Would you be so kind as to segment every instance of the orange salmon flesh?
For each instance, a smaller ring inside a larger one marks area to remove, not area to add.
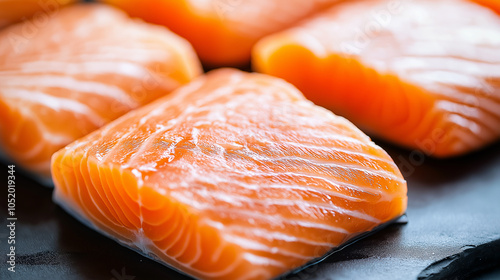
[[[132,16],[140,17],[149,22],[164,25],[176,33],[190,41],[203,63],[211,67],[220,66],[241,66],[249,63],[252,46],[263,36],[282,30],[293,25],[301,20],[341,0],[254,0],[250,1],[236,0],[161,0],[100,0],[104,2],[122,8]]]
[[[0,32],[0,149],[15,162],[24,168],[42,177],[50,177],[50,159],[53,153],[70,143],[129,111],[148,103],[186,83],[202,72],[200,63],[188,42],[162,27],[152,25],[128,18],[125,13],[111,7],[83,4],[65,8],[50,15],[49,19],[41,26],[36,25],[36,20],[24,22],[4,29]],[[24,33],[27,27],[34,27],[33,32],[28,35]]]
[[[349,1],[338,5],[293,28],[269,36],[261,40],[254,49],[253,66],[255,70],[282,78],[297,86],[309,100],[347,118],[358,126],[371,134],[408,148],[421,150],[428,155],[439,157],[448,157],[462,155],[486,146],[500,138],[500,17],[490,10],[472,2],[457,0],[429,0],[407,1],[375,0],[371,1]]]
[[[76,0],[5,0],[0,0],[0,29],[13,23],[32,18],[39,24],[42,25],[52,13],[56,12],[68,4],[76,2]]]
[[[405,180],[391,158],[350,122],[306,100],[297,89],[280,79],[261,74],[253,74],[227,69],[211,71],[169,95],[131,112],[60,150],[52,158],[52,173],[55,185],[54,201],[98,231],[161,262],[200,279],[270,279],[301,266],[362,234],[403,215],[407,204],[407,189]]]
[[[500,13],[500,1],[498,0],[471,0],[473,1],[490,8],[497,12],[499,15]]]

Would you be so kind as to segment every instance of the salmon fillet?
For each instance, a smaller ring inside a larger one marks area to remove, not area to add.
[[[252,74],[229,69],[221,69],[212,72],[152,103],[129,113],[58,151],[52,158],[52,173],[55,185],[54,200],[66,210],[98,231],[154,259],[200,279],[270,279],[292,269],[302,266],[360,235],[397,218],[405,212],[407,200],[406,182],[390,157],[350,122],[306,100],[297,89],[282,80],[262,74]]]
[[[188,42],[164,28],[129,19],[122,11],[102,5],[82,5],[69,7],[52,14],[44,26],[27,35],[23,33],[32,21],[25,22],[7,28],[0,32],[0,149],[21,166],[43,177],[50,177],[50,159],[53,153],[75,140],[123,114],[168,93],[202,73],[201,66]]]
[[[240,66],[248,64],[250,60],[251,48],[258,39],[264,36],[291,26],[298,21],[341,0],[255,0],[251,1],[235,0],[165,0],[161,1],[151,0],[102,0],[100,1],[114,5],[123,9],[133,16],[141,17],[149,22],[165,25],[173,31],[191,42],[203,63],[210,67],[221,66]]]
[[[498,139],[500,134],[500,18],[491,10],[467,1],[454,0],[389,1],[385,0],[353,1],[338,5],[296,27],[270,36],[261,40],[254,49],[254,69],[283,78],[298,87],[308,99],[345,117],[369,133],[409,148],[421,150],[427,154],[438,157],[447,157],[461,155],[480,148]]]
[[[50,13],[55,12],[67,4],[75,2],[75,0],[0,0],[0,28],[4,27],[13,23],[33,17],[36,18],[35,25],[43,25]],[[29,29],[28,33],[32,31]]]

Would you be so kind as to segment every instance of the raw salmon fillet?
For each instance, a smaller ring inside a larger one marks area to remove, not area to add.
[[[471,0],[473,1],[490,8],[497,12],[499,15],[500,13],[500,1],[498,0]]]
[[[42,27],[28,37],[23,36],[23,31],[30,21],[11,26],[0,32],[0,150],[27,170],[50,178],[50,159],[53,153],[70,143],[123,114],[168,93],[201,73],[201,66],[188,42],[164,28],[129,19],[124,13],[114,8],[98,5],[82,5],[69,7],[59,11]]]
[[[57,11],[64,6],[75,1],[76,0],[0,0],[0,28],[29,18],[34,17],[36,20],[31,28],[38,28],[45,23],[50,14]],[[26,34],[32,33],[32,29],[26,29]]]
[[[308,99],[345,117],[361,128],[372,134],[413,149],[419,149],[431,156],[444,157],[461,155],[482,147],[498,139],[500,134],[500,18],[491,10],[467,1],[453,0],[389,1],[385,0],[356,1],[340,4],[296,27],[270,36],[261,40],[254,49],[254,68],[258,71],[283,78],[298,87]]]
[[[350,122],[306,100],[297,89],[280,79],[260,74],[252,74],[229,69],[211,72],[165,97],[127,114],[55,153],[52,159],[52,173],[55,184],[54,200],[65,209],[95,229],[133,249],[192,276],[203,279],[270,279],[292,269],[297,268],[364,233],[395,219],[405,212],[407,200],[405,180],[391,158]]]
[[[100,0],[106,3],[112,4],[123,9],[133,16],[140,17],[150,22],[164,25],[181,36],[189,40],[194,47],[202,61],[211,67],[218,66],[241,66],[249,63],[250,59],[251,48],[258,39],[264,36],[284,29],[294,24],[298,21],[341,0],[254,0],[250,1],[236,0],[165,0],[161,1],[153,0]]]

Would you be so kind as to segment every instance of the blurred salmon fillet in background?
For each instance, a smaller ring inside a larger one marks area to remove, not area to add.
[[[76,0],[0,0],[0,28],[11,24],[17,22],[31,18],[33,16],[40,21],[46,20],[48,13],[55,11],[70,3],[76,2]]]
[[[132,16],[139,17],[149,22],[164,25],[176,33],[190,41],[203,63],[211,67],[220,66],[239,66],[246,65],[250,59],[251,48],[260,37],[282,30],[295,24],[300,20],[341,0],[255,0],[251,1],[237,0],[103,0],[101,1],[122,8]]]
[[[0,150],[24,168],[44,177],[50,176],[50,157],[57,150],[123,114],[168,93],[201,73],[201,66],[188,42],[162,27],[148,24],[128,18],[126,14],[114,8],[101,5],[84,4],[65,8],[50,15],[50,19],[43,23],[27,21],[2,30],[0,34]],[[35,28],[28,34],[24,33],[27,25]]]
[[[157,101],[131,112],[71,144],[53,155],[52,169],[55,186],[54,200],[66,210],[98,231],[147,256],[201,279],[270,279],[301,266],[377,227],[392,221],[405,213],[407,201],[407,184],[392,159],[349,121],[307,101],[297,89],[280,79],[260,74],[224,69],[213,71]]]
[[[500,17],[489,9],[468,1],[452,0],[430,0],[408,1],[371,0],[367,1],[350,1],[336,6],[297,27],[263,38],[254,49],[253,67],[258,71],[283,78],[300,88],[308,99],[345,117],[372,134],[409,148],[423,150],[426,154],[438,157],[447,157],[461,155],[488,145],[500,137]]]

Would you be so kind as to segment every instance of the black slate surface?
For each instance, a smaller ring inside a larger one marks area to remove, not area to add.
[[[331,256],[321,263],[289,276],[286,280],[323,279],[463,279],[471,277],[482,280],[500,279],[500,143],[466,157],[447,160],[435,160],[414,152],[410,152],[383,145],[400,167],[408,182],[409,192],[408,224],[391,226],[350,246]],[[7,272],[6,256],[8,248],[7,239],[7,167],[0,164],[0,180],[4,189],[0,212],[0,279],[113,279],[117,280],[162,279],[190,279],[125,248],[82,225],[51,202],[51,190],[43,187],[18,173],[16,177],[16,215],[18,219],[16,226],[16,273]],[[485,274],[479,274],[489,269],[493,270]]]

